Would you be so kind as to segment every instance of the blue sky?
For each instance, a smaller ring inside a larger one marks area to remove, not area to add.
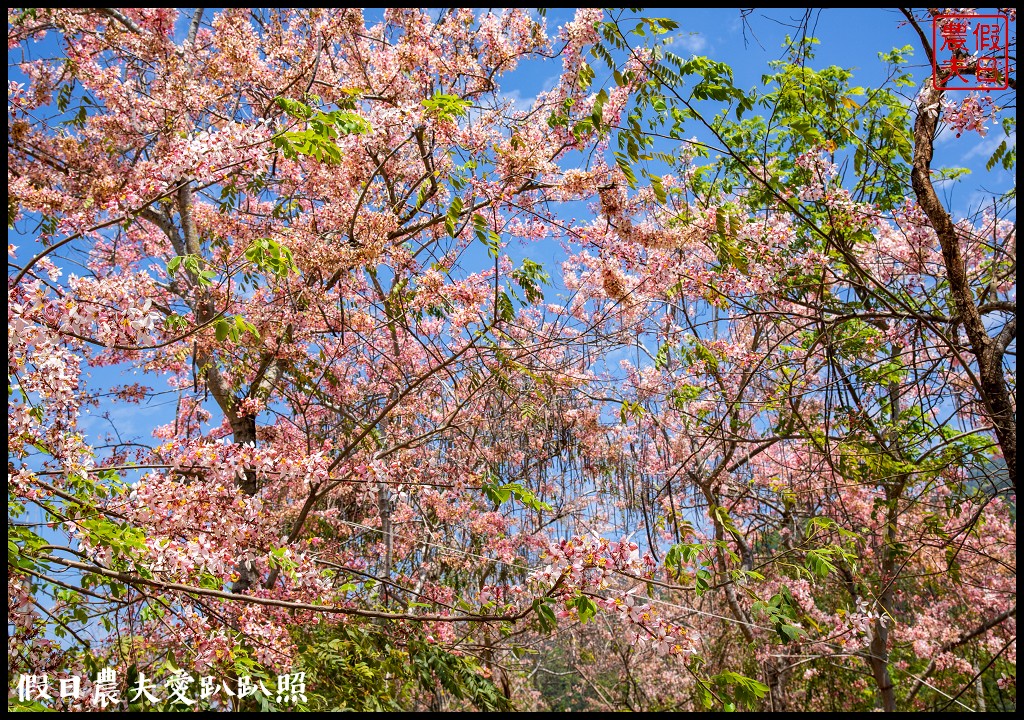
[[[770,62],[785,56],[782,44],[785,36],[799,33],[806,11],[802,9],[755,10],[745,14],[737,9],[667,9],[648,12],[678,21],[679,29],[670,37],[670,50],[681,55],[699,54],[727,63],[734,69],[736,84],[746,89],[758,85]],[[854,84],[873,87],[885,80],[885,67],[877,54],[910,44],[914,47],[911,69],[920,82],[932,72],[914,32],[904,24],[903,16],[895,9],[828,9],[812,11],[808,19],[813,34],[821,40],[814,63],[817,68],[833,64],[854,70]],[[1006,137],[1001,128],[993,127],[985,139],[972,135],[956,140],[948,131],[938,138],[936,166],[964,165],[974,172],[958,183],[954,194],[949,183],[946,200],[957,215],[975,209],[982,179],[987,190],[1004,190],[1014,186],[1014,175],[999,168],[987,174],[983,166],[999,142]],[[94,416],[108,411],[125,440],[132,438],[151,443],[150,429],[174,416],[175,394],[159,394],[143,405],[105,405],[91,411],[92,419],[83,419],[84,428],[101,435],[111,431],[111,423]],[[532,63],[529,67],[504,78],[501,88],[522,107],[529,107],[537,93],[550,87],[557,79],[561,62],[551,61],[549,73]],[[543,263],[557,284],[559,261],[564,257],[560,248],[552,243],[547,246],[513,244],[508,249],[516,265],[526,255]],[[93,382],[98,385],[138,382],[152,385],[157,394],[166,389],[161,378],[144,378],[139,374],[117,377],[117,369],[96,370]],[[9,229],[9,240],[22,248],[18,256],[23,261],[31,250],[33,238]],[[546,16],[550,31],[573,17],[571,9],[551,9]],[[596,84],[610,81],[595,62]],[[48,41],[34,50],[37,57],[53,50]],[[9,64],[9,80],[21,79],[16,66]],[[182,15],[182,35],[188,22],[188,15]],[[19,223],[20,229],[31,228],[29,223]],[[580,207],[577,214],[584,217],[586,208]],[[9,60],[17,61],[18,55],[11,52]],[[214,423],[219,421],[219,412],[214,411]],[[1014,145],[1015,135],[1007,139]],[[907,89],[910,96],[917,89]]]

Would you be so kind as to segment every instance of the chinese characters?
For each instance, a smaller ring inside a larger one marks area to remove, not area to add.
[[[1005,90],[1009,85],[1008,20],[1006,15],[943,14],[933,17],[933,79],[937,88],[941,90]]]
[[[103,668],[97,674],[91,685],[91,691],[84,691],[82,680],[77,674],[52,680],[47,674],[37,675],[19,674],[17,686],[18,701],[24,703],[38,702],[50,706],[56,701],[66,704],[80,703],[100,709],[121,705],[125,701],[130,704],[142,702],[154,705],[165,703],[193,707],[199,702],[213,703],[215,698],[225,704],[232,698],[242,699],[262,695],[266,701],[290,705],[307,701],[304,671],[276,676],[276,690],[269,689],[262,678],[239,676],[233,690],[228,682],[206,675],[197,680],[191,674],[181,669],[174,670],[160,685],[140,671],[121,694],[116,673],[112,668]]]

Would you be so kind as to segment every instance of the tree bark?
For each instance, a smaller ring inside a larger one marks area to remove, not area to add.
[[[895,490],[888,488],[886,493],[888,506],[884,538],[881,579],[883,589],[877,599],[881,612],[873,625],[869,647],[869,665],[879,691],[883,710],[887,712],[896,711],[895,693],[892,678],[888,668],[888,627],[893,616],[896,567],[896,559],[893,548],[897,541],[898,501],[903,485],[902,481]]]
[[[920,92],[917,102],[917,117],[915,122],[912,185],[918,202],[936,233],[941,247],[943,261],[958,320],[962,323],[978,365],[977,388],[994,427],[998,444],[1002,452],[1012,487],[1016,491],[1016,434],[1015,405],[1005,378],[1002,366],[1005,351],[1015,338],[1015,317],[995,338],[989,335],[972,294],[960,239],[954,223],[936,193],[930,178],[930,167],[934,152],[933,145],[941,110],[943,95],[929,78]]]

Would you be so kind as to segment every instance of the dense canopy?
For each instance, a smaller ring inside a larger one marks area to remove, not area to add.
[[[77,709],[680,709],[826,710],[1015,708],[1015,67],[1004,67],[1006,90],[943,92],[942,50],[954,53],[957,73],[985,80],[983,56],[948,47],[954,21],[920,10],[882,16],[902,27],[906,48],[877,47],[882,81],[863,87],[856,71],[818,62],[810,14],[798,21],[755,87],[741,88],[725,61],[672,52],[687,20],[581,8],[563,22],[528,10],[194,9],[9,9],[8,181],[9,193],[9,707]],[[1015,12],[1000,21],[1015,52]],[[544,88],[526,99],[518,89],[542,76]],[[957,166],[983,153],[980,176]]]

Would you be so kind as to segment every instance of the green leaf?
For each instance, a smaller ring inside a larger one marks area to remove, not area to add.
[[[616,163],[626,178],[630,187],[634,189],[637,185],[637,179],[634,171],[633,170],[627,157],[618,151],[617,151],[613,153]]]
[[[607,91],[603,89],[596,96],[591,117],[592,125],[596,130],[600,130],[603,122],[603,107],[609,98]]]
[[[260,335],[255,327],[241,316],[237,314],[234,318],[235,330],[235,336],[238,337],[243,333],[247,332],[253,335],[257,339],[259,339]]]
[[[710,678],[717,686],[730,690],[734,699],[752,709],[756,707],[760,699],[766,697],[769,687],[756,680],[731,671],[724,671]]]
[[[435,92],[434,96],[420,101],[427,110],[429,115],[443,121],[450,121],[468,114],[468,110],[472,103],[457,96]]]
[[[488,248],[488,254],[493,258],[497,258],[499,254],[501,241],[497,233],[488,227],[486,220],[479,214],[474,214],[473,218],[474,230],[477,239]]]
[[[304,120],[309,118],[314,114],[314,110],[300,101],[279,96],[275,98],[276,104],[289,115],[298,119]]]
[[[705,709],[711,709],[714,704],[714,697],[710,689],[702,682],[698,681],[695,687],[695,691],[699,701]]]
[[[515,310],[512,304],[511,300],[506,292],[502,291],[497,295],[496,302],[495,314],[498,319],[505,322],[509,322],[515,319]]]
[[[543,301],[544,297],[538,286],[549,282],[549,277],[544,271],[541,265],[529,259],[525,259],[521,267],[510,272],[512,278],[523,290],[527,300],[531,302]]]
[[[221,342],[225,341],[228,337],[231,331],[231,324],[226,319],[222,318],[217,320],[214,327],[216,339]]]
[[[340,135],[359,134],[365,134],[372,131],[372,127],[370,123],[362,117],[357,114],[349,112],[340,112],[336,111],[329,115],[338,131]],[[340,152],[337,159],[340,159]]]
[[[641,403],[634,401],[625,400],[621,403],[620,410],[620,416],[621,422],[626,423],[631,416],[639,419],[643,417],[646,411]]]
[[[695,573],[695,591],[699,598],[701,596],[710,589],[710,584],[709,580],[712,578],[712,573],[706,569],[702,568]]]
[[[655,369],[659,370],[663,370],[668,367],[671,355],[671,350],[668,344],[666,343],[660,346],[656,355],[654,362]]]
[[[582,62],[577,75],[577,79],[582,90],[586,90],[588,88],[595,77],[595,74],[592,68],[586,62]]]
[[[807,634],[805,630],[796,626],[790,625],[783,623],[778,623],[775,627],[784,644],[797,640],[802,636]]]
[[[719,362],[717,356],[710,350],[698,341],[693,348],[693,353],[696,359],[704,362],[711,372],[717,372],[719,368]]]
[[[661,176],[651,175],[648,177],[650,178],[652,190],[658,202],[663,204],[667,202],[667,196]]]
[[[552,600],[546,597],[535,599],[533,603],[533,608],[538,618],[542,631],[549,633],[557,627],[557,619],[554,612],[549,604]]]
[[[447,231],[450,236],[455,237],[457,232],[457,226],[460,219],[463,206],[463,202],[461,198],[455,196],[446,214],[445,223]]]
[[[986,163],[986,170],[991,171],[1007,151],[1007,141],[1004,139],[990,157]]]
[[[570,602],[576,609],[581,623],[585,624],[596,615],[597,610],[597,606],[588,596],[582,595]]]

